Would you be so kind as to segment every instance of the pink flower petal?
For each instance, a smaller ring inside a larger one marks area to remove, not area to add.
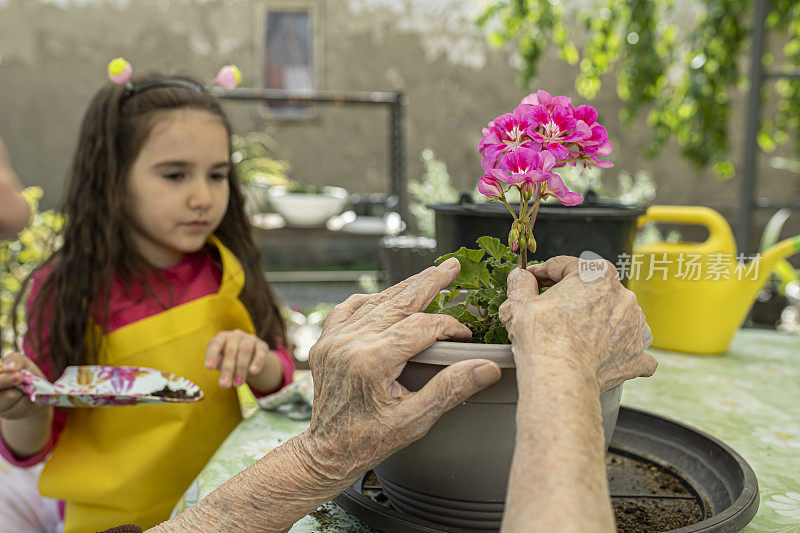
[[[585,105],[581,105],[574,109],[573,115],[577,120],[581,120],[585,122],[588,126],[592,126],[596,122],[598,114],[595,108],[591,106]]]
[[[542,146],[541,143],[531,140],[530,140],[523,142],[520,146],[520,148],[525,148],[531,150],[536,153],[540,152],[542,150]]]
[[[552,105],[558,105],[567,108],[571,106],[571,98],[564,96],[557,96],[552,98]]]
[[[536,97],[538,101],[538,104],[548,109],[552,104],[553,98],[550,93],[544,90],[540,90],[536,92]]]
[[[489,175],[484,175],[481,179],[478,184],[478,190],[487,197],[494,198],[500,197],[502,194],[502,189],[496,179]]]
[[[514,110],[513,115],[517,121],[519,130],[524,132],[531,128],[535,128],[539,125],[532,113],[534,106],[528,105],[520,105]]]
[[[573,206],[583,202],[583,195],[569,191],[561,179],[557,174],[551,174],[547,182],[547,192],[553,194],[564,206]]]
[[[486,176],[503,183],[509,183],[509,175],[508,171],[502,169],[496,168],[492,168],[494,169],[489,169],[485,171]]]
[[[613,150],[613,145],[611,141],[607,140],[604,144],[600,145],[597,149],[597,156],[605,156],[610,155]]]
[[[532,111],[533,117],[539,124],[546,124],[550,122],[550,114],[544,106],[540,105],[534,106]]]
[[[611,168],[614,166],[614,163],[610,161],[602,160],[598,160],[594,158],[591,158],[591,159],[593,166],[604,169]]]
[[[561,132],[573,129],[577,121],[569,114],[568,108],[559,105],[553,106],[552,115],[552,120],[558,127]]]
[[[532,106],[539,105],[539,102],[536,93],[531,93],[522,99],[520,105],[530,105]]]
[[[549,151],[557,161],[565,159],[569,156],[569,150],[562,145],[556,142],[550,142],[547,146],[547,151]]]
[[[545,172],[549,173],[555,164],[556,162],[556,157],[549,151],[545,150],[537,154],[539,165],[537,165],[539,169]]]

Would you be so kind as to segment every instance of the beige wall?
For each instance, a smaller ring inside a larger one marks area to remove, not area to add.
[[[0,130],[23,182],[44,186],[46,205],[52,205],[59,196],[83,110],[95,89],[106,80],[104,70],[109,59],[123,54],[139,71],[153,68],[211,79],[220,65],[233,61],[243,69],[246,86],[259,83],[261,21],[264,5],[308,4],[314,7],[319,56],[319,88],[333,90],[404,90],[407,94],[407,175],[411,178],[421,175],[420,151],[431,147],[447,164],[456,186],[471,190],[480,170],[475,147],[483,125],[498,114],[512,109],[526,92],[517,87],[510,51],[492,51],[472,24],[462,0],[291,0],[287,1],[227,0],[189,1],[167,0],[49,0],[0,0]],[[270,122],[256,106],[232,103],[228,106],[238,131],[264,128],[273,133],[294,164],[296,178],[313,183],[339,184],[355,192],[386,192],[388,185],[386,111],[367,109],[321,109],[314,120]],[[657,203],[707,204],[732,217],[738,207],[739,181],[719,183],[707,172],[700,174],[681,158],[675,144],[651,161],[643,156],[649,137],[643,118],[634,128],[625,128],[617,119],[619,103],[610,78],[595,103],[615,145],[616,168],[633,172],[647,169],[658,181]],[[800,197],[800,176],[771,169],[762,156],[760,195],[787,200]],[[574,96],[574,71],[549,55],[540,66],[535,86]],[[731,123],[733,160],[739,164],[744,120],[743,94],[739,94]],[[793,233],[800,233],[800,212],[791,217]]]

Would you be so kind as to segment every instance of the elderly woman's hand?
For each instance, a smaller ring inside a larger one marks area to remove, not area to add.
[[[421,313],[433,298],[457,276],[460,266],[456,259],[450,259],[376,295],[354,295],[333,309],[325,324],[321,337],[310,352],[309,364],[314,378],[314,404],[311,425],[307,433],[315,468],[327,477],[343,479],[359,475],[396,451],[423,436],[443,413],[500,379],[500,368],[487,360],[467,360],[452,365],[439,373],[421,390],[411,393],[396,381],[408,360],[437,341],[449,339],[466,340],[472,336],[470,330],[450,315]]]
[[[514,347],[515,358],[521,353],[536,353],[536,357],[547,357],[553,346],[561,347],[557,357],[569,357],[571,362],[583,371],[596,377],[601,392],[612,388],[628,379],[652,375],[657,365],[655,359],[644,352],[642,336],[646,316],[638,305],[636,295],[621,284],[613,264],[608,261],[603,276],[592,281],[581,281],[578,272],[578,257],[558,256],[543,263],[532,265],[527,272],[517,269],[509,275],[508,300],[500,307],[500,317],[507,328]],[[528,363],[517,360],[518,371],[524,372]],[[539,285],[552,287],[540,295],[538,289]]]

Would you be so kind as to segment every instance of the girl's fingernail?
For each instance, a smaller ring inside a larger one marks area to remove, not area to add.
[[[213,366],[213,360],[209,359],[205,361],[205,364],[207,368],[212,368]]]
[[[235,386],[237,387],[241,386],[243,382],[242,381],[241,379],[237,378],[235,381]]]
[[[254,374],[258,373],[259,371],[259,370],[258,366],[254,365],[250,367],[250,372]]]
[[[20,376],[18,374],[14,374],[16,375],[12,376],[12,382],[16,383],[20,381]]]
[[[228,379],[227,377],[220,380],[220,385],[224,387],[227,387],[230,383],[229,377]]]

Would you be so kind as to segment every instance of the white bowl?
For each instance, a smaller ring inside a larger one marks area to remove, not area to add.
[[[289,226],[322,226],[330,217],[340,214],[348,199],[348,194],[345,189],[337,187],[324,187],[324,194],[291,193],[284,186],[276,186],[269,189],[270,202],[275,211],[284,217]]]

